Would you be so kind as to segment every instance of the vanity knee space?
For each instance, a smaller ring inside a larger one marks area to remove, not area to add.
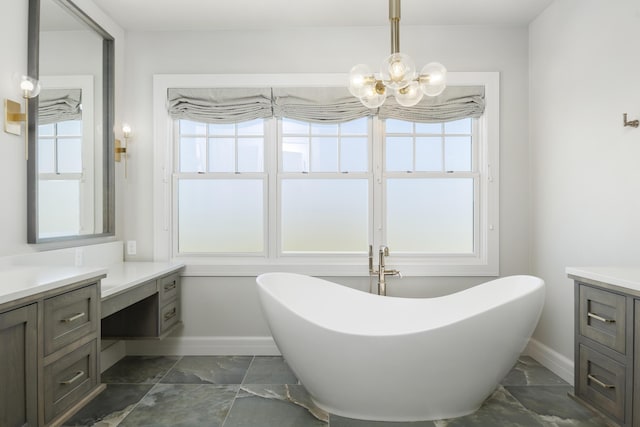
[[[106,339],[162,339],[178,327],[181,323],[180,292],[180,277],[178,271],[173,271],[168,274],[164,272],[149,280],[139,283],[134,280],[133,284],[103,298],[102,303],[103,314],[102,323],[102,337]]]

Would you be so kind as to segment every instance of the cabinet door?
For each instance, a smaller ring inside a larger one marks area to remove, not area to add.
[[[579,326],[580,330],[580,334],[593,340],[622,354],[627,354],[626,343],[626,297],[619,294],[595,288],[584,285],[580,285]]]
[[[37,426],[37,304],[32,304],[27,306],[19,308],[0,314],[0,384],[10,388],[11,393],[3,393],[0,402],[0,425],[8,427]]]

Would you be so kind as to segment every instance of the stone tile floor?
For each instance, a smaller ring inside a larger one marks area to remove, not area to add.
[[[554,427],[577,426],[592,427],[607,426],[602,420],[567,396],[573,388],[530,357],[522,357],[480,409],[472,415],[454,419],[406,423],[396,422],[376,422],[350,419],[326,413],[314,406],[306,391],[281,357],[261,356],[214,356],[146,357],[131,356],[123,359],[102,374],[102,381],[107,384],[106,390],[68,421],[64,426],[127,427],[133,426],[174,427],[400,427],[498,427],[539,426]]]

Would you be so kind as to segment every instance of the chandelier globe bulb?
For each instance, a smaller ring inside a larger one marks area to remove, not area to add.
[[[359,98],[363,97],[372,91],[375,86],[376,80],[369,67],[365,64],[357,64],[350,70],[349,77],[349,84],[348,88],[351,94]]]
[[[412,81],[406,87],[395,90],[395,98],[398,103],[399,104],[405,107],[411,107],[416,105],[423,99],[424,93],[421,89],[420,84],[416,81]]]
[[[392,89],[398,89],[407,86],[410,82],[416,78],[416,69],[415,62],[408,55],[401,53],[393,53],[382,62],[380,72],[382,80],[386,86]]]
[[[441,94],[446,87],[447,79],[447,70],[443,65],[437,62],[431,62],[422,68],[419,78],[420,86],[425,95],[433,97]]]

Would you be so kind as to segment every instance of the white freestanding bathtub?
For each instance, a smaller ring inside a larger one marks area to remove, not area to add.
[[[277,346],[292,369],[318,406],[328,412],[349,418],[392,421],[434,420],[457,417],[475,412],[517,361],[538,321],[544,301],[544,281],[533,276],[512,276],[491,281],[454,294],[433,298],[402,298],[374,295],[313,277],[288,273],[266,273],[257,278],[260,301]]]

